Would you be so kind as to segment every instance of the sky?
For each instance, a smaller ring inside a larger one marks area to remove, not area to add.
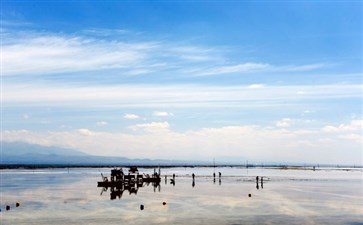
[[[361,1],[146,1],[16,1],[3,0],[1,7],[1,140],[8,142],[20,141],[35,144],[76,149],[89,154],[135,158],[214,161],[240,163],[250,162],[354,164],[362,165],[363,127],[362,103],[363,5]]]

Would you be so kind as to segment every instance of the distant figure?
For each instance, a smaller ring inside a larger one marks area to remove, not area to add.
[[[259,176],[256,176],[256,182],[260,181],[259,180]]]
[[[260,183],[256,182],[256,189],[259,190],[259,184]]]
[[[195,182],[193,178],[192,186],[194,189],[195,186]]]
[[[165,184],[167,184],[167,175],[165,175]]]
[[[215,173],[213,173],[213,177],[215,178]]]
[[[173,174],[173,178],[171,180],[170,178],[170,183],[174,185],[172,186],[175,186],[175,174]]]
[[[219,180],[221,177],[221,172],[219,172]]]
[[[194,182],[195,179],[195,175],[196,174],[192,173],[192,178]]]
[[[261,177],[261,185],[263,182],[263,177]]]

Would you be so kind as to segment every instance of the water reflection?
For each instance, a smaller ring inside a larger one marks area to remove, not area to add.
[[[65,171],[58,169],[50,171],[45,174],[30,174],[34,180],[29,179],[29,173],[20,173],[16,171],[3,171],[3,180],[1,185],[3,192],[3,207],[8,204],[13,204],[20,199],[21,206],[18,210],[2,211],[1,224],[29,224],[48,225],[77,224],[81,225],[110,224],[108,225],[125,224],[141,225],[146,224],[185,224],[188,220],[195,224],[227,225],[234,224],[330,224],[334,225],[343,224],[363,224],[362,209],[362,172],[355,173],[344,171],[314,171],[289,171],[290,175],[284,170],[259,170],[249,169],[249,176],[245,175],[245,170],[240,170],[244,174],[237,176],[234,168],[220,168],[223,174],[223,186],[212,184],[213,169],[195,168],[191,169],[179,168],[166,169],[162,171],[163,175],[167,175],[167,185],[161,180],[162,190],[158,192],[159,186],[155,188],[153,184],[144,182],[142,186],[137,186],[120,187],[95,187],[100,173],[106,174],[111,171],[107,168],[101,170],[88,168],[86,169],[71,169],[69,174]],[[55,179],[56,185],[40,185],[27,190],[23,187],[34,182],[45,184],[51,174]],[[174,173],[176,181],[175,186],[168,184]],[[257,174],[259,178],[259,190],[255,190]],[[144,169],[139,175],[144,172],[152,175],[152,169]],[[123,199],[119,201],[109,201],[111,192],[114,199]],[[73,180],[74,176],[78,177],[77,182],[68,182]],[[195,173],[193,189],[193,177],[191,173]],[[103,190],[102,198],[98,194]],[[140,212],[142,204],[145,208]],[[219,182],[217,169],[216,178]]]
[[[102,187],[101,195],[109,190],[110,190],[110,199],[113,200],[117,198],[121,199],[124,192],[127,191],[131,195],[137,195],[140,188],[147,186],[152,186],[155,193],[157,189],[159,193],[161,189],[161,182],[160,169],[158,174],[154,168],[154,173],[151,175],[144,173],[140,175],[136,167],[131,167],[128,174],[124,174],[122,169],[115,169],[111,170],[111,174],[110,178],[106,177],[101,174],[103,180],[98,183],[98,187]],[[255,180],[256,184],[255,189],[259,190],[264,188],[264,177],[260,176],[256,176]],[[176,184],[176,176],[174,172],[170,178],[170,182],[174,187]],[[192,188],[194,188],[196,184],[196,177],[194,173],[192,173]],[[218,172],[218,183],[220,187],[222,183],[222,176],[221,172]],[[216,173],[213,173],[213,184],[217,183],[216,182]],[[168,183],[168,176],[164,175],[165,185],[169,184]],[[243,181],[250,183],[254,179],[247,179]],[[204,178],[208,179],[208,176],[201,176]],[[228,182],[228,176],[227,179]]]
[[[259,176],[256,176],[256,188],[258,191],[260,187],[259,184]],[[264,177],[263,179],[262,175],[260,179],[261,189],[265,188],[264,187],[264,185],[263,187],[264,183],[264,179],[263,181]]]
[[[112,169],[110,178],[106,177],[101,173],[102,181],[98,181],[98,187],[102,187],[101,195],[110,188],[110,199],[113,200],[117,198],[121,199],[124,191],[128,191],[130,195],[133,194],[137,195],[138,189],[145,186],[145,185],[149,186],[151,183],[154,188],[154,193],[157,188],[160,193],[160,180],[161,182],[160,173],[160,168],[158,174],[155,169],[153,175],[145,174],[139,174],[137,167],[131,166],[127,174],[124,173],[122,169]]]
[[[155,193],[157,189],[159,193],[161,189],[160,182],[139,182],[135,183],[131,182],[126,182],[126,183],[119,185],[111,186],[107,187],[103,187],[101,192],[100,195],[104,194],[103,193],[108,191],[109,188],[110,190],[110,199],[112,200],[117,199],[115,198],[121,199],[124,192],[126,191],[130,194],[129,195],[135,194],[136,196],[140,188],[151,185],[153,188]]]

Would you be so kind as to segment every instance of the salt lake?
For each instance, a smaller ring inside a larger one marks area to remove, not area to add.
[[[126,191],[111,195],[111,190],[97,187],[97,181],[102,180],[100,173],[110,176],[110,168],[90,168],[24,169],[0,170],[1,203],[0,223],[5,225],[22,224],[46,225],[55,224],[205,224],[347,224],[355,225],[363,224],[363,170],[352,168],[320,168],[314,171],[310,169],[278,169],[272,168],[214,167],[193,168],[189,167],[161,168],[161,182],[159,186],[145,184],[137,190],[137,194]],[[154,169],[147,169],[139,168],[140,173],[153,173]],[[175,185],[169,182],[175,173]],[[10,210],[6,210],[6,205],[10,205]],[[21,203],[19,207],[15,207],[17,202]],[[195,173],[195,182],[191,177]],[[256,176],[260,177],[256,184]],[[221,179],[217,176],[221,172]],[[143,205],[143,210],[139,209]]]

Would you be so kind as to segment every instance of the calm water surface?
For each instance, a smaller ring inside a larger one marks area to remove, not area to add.
[[[137,194],[131,194],[126,190],[114,200],[110,200],[110,189],[105,190],[97,187],[97,181],[101,180],[100,173],[109,176],[111,171],[107,168],[97,169],[92,168],[84,169],[1,170],[1,201],[0,224],[35,224],[39,225],[60,224],[178,224],[347,224],[355,225],[363,224],[363,171],[359,169],[345,170],[341,169],[302,170],[252,169],[227,168],[179,168],[161,169],[162,177],[161,185],[155,189],[151,184],[138,189]],[[265,182],[256,184],[256,176],[263,176]],[[177,175],[175,185],[169,184],[173,174]],[[152,169],[140,169],[141,173],[153,173]],[[11,205],[11,210],[5,211],[5,205]],[[191,176],[193,172],[196,176],[194,184]],[[212,172],[216,172],[216,181],[213,180]],[[20,202],[20,207],[15,207],[15,202]],[[223,174],[219,182],[218,172]],[[144,210],[140,210],[140,204],[145,206]],[[168,177],[166,183],[164,175]],[[166,205],[161,204],[166,201]]]

